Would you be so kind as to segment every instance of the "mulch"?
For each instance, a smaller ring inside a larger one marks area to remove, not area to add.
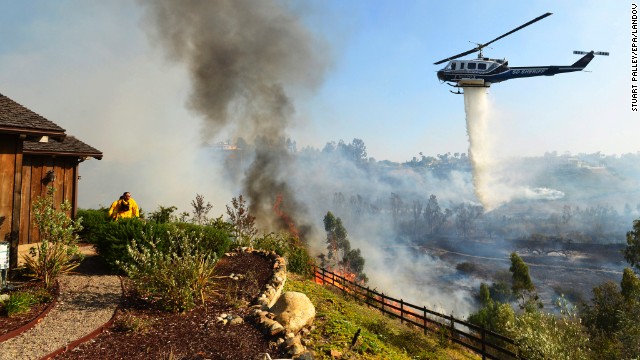
[[[283,358],[287,355],[252,324],[247,322],[235,325],[223,325],[218,323],[218,318],[222,315],[245,318],[250,312],[249,304],[259,293],[271,277],[273,272],[273,262],[262,256],[251,253],[240,253],[235,256],[221,258],[216,266],[216,277],[213,289],[214,293],[204,304],[184,313],[170,313],[160,310],[152,303],[143,299],[138,295],[129,282],[125,281],[123,301],[116,313],[112,326],[92,340],[55,357],[55,359],[250,359],[258,359],[260,354],[269,353],[272,358]],[[241,280],[234,280],[228,277],[232,274],[245,275]]]
[[[49,291],[53,294],[51,301],[32,306],[28,311],[10,316],[7,316],[5,309],[0,304],[0,337],[26,325],[35,319],[46,310],[58,293],[58,288],[55,287]],[[28,281],[23,279],[17,287],[10,290],[5,288],[0,293],[7,294],[16,291],[23,291],[44,289],[44,283],[37,281]]]

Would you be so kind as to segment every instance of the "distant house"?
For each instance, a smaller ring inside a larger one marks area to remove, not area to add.
[[[39,235],[33,221],[32,203],[39,197],[45,195],[47,186],[53,185],[55,189],[55,203],[59,204],[66,200],[72,204],[71,216],[75,216],[77,209],[78,164],[89,158],[102,159],[103,153],[73,137],[66,134],[64,129],[5,96],[0,93],[0,241],[10,242],[10,267],[15,268],[18,263],[18,249],[39,242]]]

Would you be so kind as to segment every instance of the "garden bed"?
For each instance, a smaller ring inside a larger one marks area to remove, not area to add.
[[[287,356],[280,350],[252,324],[242,321],[250,312],[249,305],[273,275],[273,262],[262,255],[250,253],[241,253],[231,257],[224,257],[217,263],[213,293],[206,302],[185,313],[170,313],[158,309],[153,303],[139,297],[128,281],[124,281],[124,294],[123,301],[116,314],[113,325],[95,338],[77,347],[57,356],[56,359],[157,359],[162,358],[185,359],[256,359],[260,353],[269,353],[273,359]],[[223,325],[220,319],[224,314],[228,323]],[[242,276],[232,280],[231,274]]]
[[[11,334],[15,335],[17,330],[27,326],[45,312],[55,300],[58,293],[58,288],[54,287],[48,291],[51,295],[46,301],[29,306],[27,311],[22,312],[8,316],[6,305],[0,305],[0,341],[6,340]],[[25,282],[21,281],[13,284],[11,289],[3,289],[0,293],[10,295],[13,293],[31,291],[36,292],[45,291],[44,284],[39,281],[33,281]]]

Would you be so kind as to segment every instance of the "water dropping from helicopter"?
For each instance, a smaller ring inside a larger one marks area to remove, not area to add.
[[[496,203],[491,195],[491,178],[490,171],[493,164],[490,147],[490,142],[487,136],[487,130],[489,115],[489,109],[487,97],[487,92],[485,88],[466,88],[464,92],[464,100],[467,130],[469,141],[469,157],[472,163],[473,173],[474,190],[477,198],[482,204],[486,211],[488,211],[496,207]]]

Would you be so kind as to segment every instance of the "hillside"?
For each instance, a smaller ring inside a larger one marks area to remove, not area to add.
[[[411,328],[385,316],[376,310],[332,292],[329,287],[320,285],[293,274],[289,274],[284,290],[304,292],[316,307],[316,318],[313,325],[314,329],[306,336],[308,348],[316,352],[316,359],[379,359],[392,360],[415,359],[479,359],[476,355],[458,346],[451,345],[446,341],[432,335],[424,336],[420,330]],[[351,346],[354,336],[359,329],[360,334],[355,344]]]

